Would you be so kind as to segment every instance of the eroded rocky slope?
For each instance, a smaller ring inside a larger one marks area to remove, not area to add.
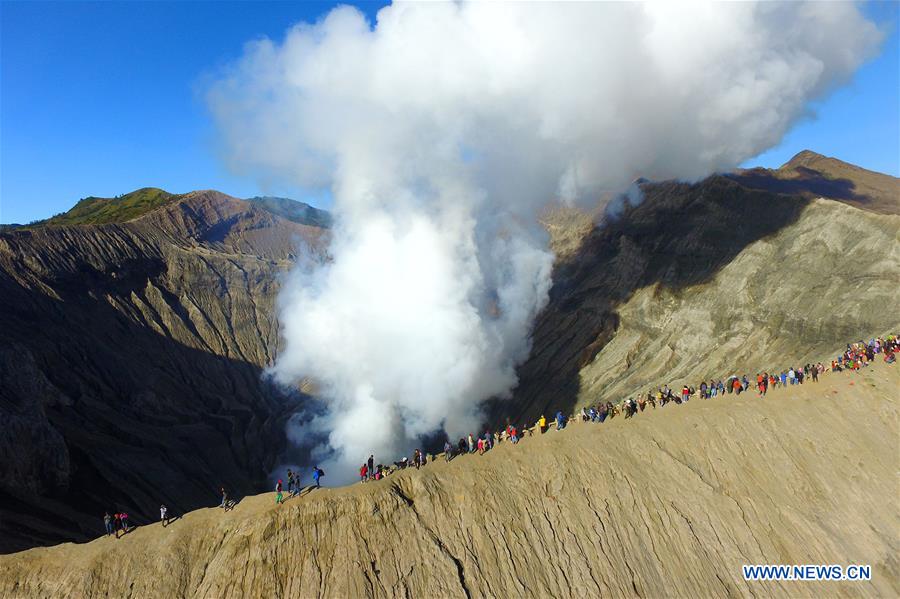
[[[596,225],[556,267],[550,305],[536,320],[531,356],[519,370],[520,384],[512,400],[495,406],[495,417],[534,421],[539,416],[601,400],[614,402],[657,386],[729,376],[738,364],[742,374],[785,367],[780,358],[790,356],[799,363],[825,357],[828,351],[862,332],[891,332],[900,329],[900,313],[895,309],[900,279],[900,180],[806,152],[763,181],[760,168],[752,185],[719,175],[696,184],[670,182],[643,184],[644,201],[626,209],[622,217]],[[815,181],[827,181],[841,190],[857,189],[851,177],[862,171],[858,189],[850,198],[816,199],[800,178],[785,194],[776,184],[805,164],[819,166]],[[564,225],[565,247],[572,248],[571,234]],[[584,230],[581,221],[567,228]]]
[[[261,381],[260,373],[277,356],[279,341],[274,305],[280,274],[301,256],[323,257],[329,215],[276,197],[246,202],[209,190],[175,197],[149,188],[126,196],[128,206],[113,205],[118,199],[90,198],[56,221],[70,224],[21,228],[0,234],[0,507],[0,552],[94,535],[97,511],[114,507],[145,519],[162,500],[177,511],[213,503],[220,483],[237,493],[269,488],[265,476],[285,446],[284,421],[303,397],[284,398]],[[496,423],[511,417],[520,422],[601,399],[616,401],[654,385],[728,375],[736,365],[748,372],[785,366],[782,359],[820,359],[857,334],[896,331],[900,320],[894,307],[900,282],[900,181],[806,151],[778,170],[755,169],[694,183],[642,183],[643,202],[596,226],[597,215],[568,210],[544,220],[559,254],[550,304],[536,320],[531,357],[519,370],[520,383],[511,400],[495,404],[491,416]],[[113,222],[123,214],[140,215],[125,222]],[[833,199],[816,199],[825,190]]]
[[[628,421],[619,416],[604,424],[574,423],[563,431],[525,438],[517,447],[505,442],[484,456],[470,455],[393,475],[382,481],[336,489],[317,490],[275,506],[272,494],[244,498],[231,513],[209,508],[191,513],[164,529],[159,523],[141,527],[119,540],[104,537],[85,545],[69,544],[0,557],[0,596],[15,598],[46,597],[508,597],[632,596],[637,597],[820,597],[897,596],[900,592],[897,492],[898,368],[879,363],[860,374],[824,374],[820,382],[773,391],[764,399],[748,394],[649,410]],[[871,582],[745,582],[740,565],[755,564],[871,564]]]
[[[86,523],[100,510],[117,507],[141,517],[162,500],[186,510],[213,502],[219,484],[245,492],[257,488],[284,444],[283,423],[292,406],[259,379],[279,346],[274,306],[280,274],[292,264],[297,247],[321,254],[327,230],[286,219],[255,204],[207,190],[178,197],[136,219],[122,223],[39,227],[0,235],[0,414],[4,423],[0,441],[0,552],[20,549],[40,543],[89,538],[94,533]]]

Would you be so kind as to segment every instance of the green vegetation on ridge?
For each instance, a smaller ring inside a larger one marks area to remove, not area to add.
[[[142,188],[115,198],[88,197],[81,200],[67,212],[56,215],[46,220],[30,223],[28,227],[101,224],[125,222],[139,217],[174,200],[177,196],[157,188]]]
[[[161,207],[173,202],[185,196],[170,193],[158,188],[147,187],[113,198],[103,198],[91,196],[80,200],[77,204],[67,211],[48,218],[31,222],[25,225],[14,224],[0,225],[0,233],[24,229],[32,229],[50,226],[68,226],[122,223],[133,220]],[[333,218],[328,212],[291,199],[274,197],[255,197],[245,200],[266,211],[291,221],[306,225],[324,228],[330,228]]]

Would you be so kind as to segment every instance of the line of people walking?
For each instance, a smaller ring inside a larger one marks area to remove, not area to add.
[[[448,462],[458,456],[466,454],[484,454],[499,444],[509,442],[515,445],[536,432],[543,434],[553,426],[559,431],[566,428],[567,423],[580,417],[582,421],[603,422],[619,414],[629,418],[645,410],[648,405],[654,409],[671,403],[682,404],[696,396],[705,400],[732,394],[736,397],[751,390],[753,383],[760,398],[773,389],[801,385],[810,380],[815,383],[820,375],[827,371],[856,373],[865,368],[880,355],[887,364],[894,364],[900,348],[900,338],[895,334],[851,344],[826,367],[823,363],[807,364],[798,368],[791,367],[774,374],[759,372],[752,383],[746,374],[741,377],[732,375],[726,379],[702,381],[695,387],[684,384],[678,393],[666,385],[620,402],[600,402],[581,409],[580,414],[567,416],[558,410],[550,423],[543,414],[532,428],[525,425],[518,427],[508,422],[504,429],[487,430],[481,435],[469,434],[453,443],[448,439],[443,446],[443,457]],[[395,472],[411,467],[418,469],[439,458],[434,455],[430,456],[420,449],[415,449],[411,458],[405,456],[389,465],[377,463],[371,454],[359,469],[360,482],[378,481]],[[103,517],[106,535],[120,538],[134,529],[127,513],[118,510],[111,515],[107,510]],[[299,471],[287,470],[287,491],[290,497],[299,496],[304,489]],[[220,507],[227,511],[234,508],[236,503],[222,486],[219,490],[221,497]],[[278,479],[275,488],[275,503],[280,505],[285,501],[283,479]],[[160,506],[160,522],[164,528],[177,518],[170,517],[168,509],[164,504]],[[312,468],[313,487],[318,488],[325,473],[318,465]]]
[[[706,399],[729,395],[736,397],[755,388],[759,397],[764,397],[771,390],[810,382],[817,383],[820,375],[827,371],[838,372],[845,370],[856,371],[868,365],[878,355],[883,355],[884,362],[895,363],[900,341],[895,334],[846,345],[847,349],[831,362],[830,368],[821,362],[783,369],[776,373],[760,372],[751,380],[746,373],[742,376],[732,375],[724,379],[703,380],[696,386],[684,384],[678,393],[668,385],[616,402],[606,401],[582,408],[579,414],[567,416],[558,410],[550,424],[560,431],[572,420],[603,422],[621,413],[627,419],[643,411],[649,406],[654,409],[671,403],[682,404],[694,397]],[[536,429],[541,435],[549,429],[547,418],[542,415],[533,428],[523,424],[520,428],[508,423],[503,430],[487,431],[480,435],[471,433],[455,442],[445,441],[442,456],[448,463],[455,457],[466,454],[483,454],[502,442],[518,443],[526,436],[532,436]],[[390,466],[375,463],[372,454],[359,470],[360,482],[377,480],[413,465],[418,469],[428,463],[428,455],[416,448],[411,460],[404,456]],[[432,462],[439,456],[432,456]]]
[[[867,365],[880,353],[886,362],[894,363],[899,346],[897,336],[891,335],[884,338],[874,338],[867,343],[862,341],[847,345],[847,350],[832,360],[830,369],[820,362],[796,368],[792,366],[773,375],[767,372],[757,373],[752,382],[745,373],[741,378],[734,374],[725,379],[702,381],[695,387],[684,384],[678,394],[667,385],[625,400],[619,404],[608,402],[581,409],[581,419],[603,422],[607,418],[622,412],[627,419],[646,409],[648,405],[654,408],[671,403],[685,403],[695,396],[704,399],[710,399],[728,394],[738,396],[754,387],[759,397],[764,397],[770,390],[804,384],[807,380],[817,384],[819,375],[829,370],[839,372],[845,369],[857,370]]]

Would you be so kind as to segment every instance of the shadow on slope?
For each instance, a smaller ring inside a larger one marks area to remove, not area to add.
[[[217,503],[220,484],[237,496],[266,488],[265,477],[284,444],[284,419],[296,408],[260,379],[260,365],[187,346],[154,330],[136,308],[148,281],[161,276],[166,266],[162,260],[149,258],[121,264],[116,279],[87,266],[52,281],[57,300],[38,287],[26,288],[0,269],[0,414],[4,423],[0,446],[0,553],[68,540],[82,541],[101,535],[103,511],[118,509],[129,513],[136,524],[157,520],[160,502],[176,514]],[[186,320],[178,298],[166,297],[174,312]]]
[[[832,157],[824,156],[808,150],[800,152],[778,169],[752,168],[725,175],[749,188],[787,194],[798,194],[810,199],[821,197],[840,201],[868,211],[884,214],[900,214],[900,179],[886,174],[868,170]]]
[[[751,189],[756,189],[784,194],[799,195],[812,198],[817,197],[822,197],[866,205],[874,203],[874,199],[856,192],[856,185],[850,179],[836,179],[827,177],[815,170],[807,167],[796,167],[794,170],[797,176],[793,178],[779,178],[766,169],[754,169],[726,175],[729,178]]]
[[[789,178],[776,176],[775,172],[764,169],[754,169],[728,174],[727,177],[748,188],[782,194],[799,195],[811,199],[821,197],[841,201],[862,209],[884,214],[900,214],[896,200],[891,200],[878,194],[866,193],[857,189],[856,182],[843,178],[833,178],[807,167],[799,166],[792,169],[793,176]]]
[[[510,416],[515,423],[534,422],[542,413],[549,417],[559,409],[568,414],[576,404],[579,390],[579,373],[616,334],[619,321],[617,307],[627,302],[636,290],[655,284],[676,292],[708,281],[749,245],[796,222],[809,202],[806,198],[750,189],[722,176],[714,176],[695,184],[668,182],[643,184],[644,202],[628,209],[620,218],[594,228],[575,255],[556,266],[549,304],[536,320],[530,357],[518,370],[519,384],[511,401],[495,401],[487,407],[491,422],[502,423]]]

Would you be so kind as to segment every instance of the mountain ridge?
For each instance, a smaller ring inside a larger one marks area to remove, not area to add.
[[[549,305],[535,320],[530,357],[518,368],[519,382],[511,400],[491,404],[493,422],[521,421],[599,401],[616,401],[648,390],[649,385],[686,380],[695,386],[735,361],[748,365],[749,374],[774,367],[771,356],[786,352],[808,359],[860,330],[891,330],[900,326],[896,312],[883,308],[892,304],[900,274],[900,217],[862,210],[845,203],[747,189],[724,177],[701,184],[673,184],[646,188],[645,199],[615,223],[595,227],[574,255],[556,267]]]
[[[326,260],[330,229],[293,221],[258,204],[211,190],[192,191],[124,223],[39,227],[0,234],[0,369],[0,416],[9,423],[0,438],[0,455],[10,467],[0,474],[0,552],[66,540],[86,540],[98,506],[116,505],[139,518],[153,514],[153,503],[163,499],[175,511],[206,505],[221,483],[238,493],[268,488],[267,475],[278,460],[303,461],[285,439],[284,420],[307,400],[301,391],[285,394],[261,378],[281,348],[275,303],[283,275],[299,260]],[[510,399],[489,404],[489,422],[526,421],[600,400],[620,400],[651,385],[684,380],[696,384],[733,362],[771,370],[773,354],[819,357],[825,349],[862,331],[893,331],[900,323],[891,309],[900,272],[900,217],[865,202],[827,199],[746,184],[727,174],[694,183],[640,182],[644,198],[601,225],[577,215],[546,223],[554,244],[562,238],[548,307],[535,319],[530,357],[518,368],[519,382]]]
[[[896,506],[881,503],[895,491],[896,459],[892,446],[898,424],[897,367],[878,363],[859,373],[826,373],[816,382],[774,390],[762,399],[751,393],[648,410],[626,421],[621,415],[603,424],[572,422],[563,431],[525,437],[516,446],[505,441],[482,456],[469,455],[395,473],[378,482],[310,491],[275,506],[272,493],[242,498],[229,513],[212,507],[187,514],[166,527],[152,521],[119,539],[101,537],[85,545],[68,544],[0,557],[0,594],[11,597],[78,596],[192,597],[263,596],[476,597],[527,594],[534,596],[893,596],[900,588],[897,538],[889,533],[900,525]],[[871,564],[870,582],[769,582],[743,580],[742,564]]]
[[[200,506],[222,483],[236,491],[257,489],[284,448],[284,423],[303,396],[289,397],[260,378],[279,346],[274,304],[281,277],[295,263],[298,243],[306,258],[324,255],[329,231],[287,220],[256,205],[212,191],[192,192],[125,223],[38,227],[0,235],[0,342],[9,351],[0,352],[0,413],[6,425],[0,439],[0,453],[6,466],[0,474],[0,552],[63,539],[85,539],[84,519],[105,501],[119,503],[138,516],[150,509],[143,499],[162,494],[177,510]]]
[[[245,199],[240,199],[212,189],[196,190],[183,194],[174,194],[158,188],[146,187],[111,198],[106,198],[91,196],[81,199],[69,210],[54,216],[24,225],[14,224],[1,225],[0,233],[18,230],[30,230],[46,227],[73,226],[108,224],[120,224],[132,221],[164,208],[170,204],[203,194],[217,194],[232,201],[248,202],[278,216],[297,223],[326,229],[331,226],[330,213],[300,201],[287,198],[261,196]]]
[[[785,194],[798,194],[811,200],[820,197],[841,201],[862,209],[883,214],[900,214],[900,178],[862,168],[835,158],[822,155],[810,150],[803,150],[777,169],[754,168],[735,171],[725,175],[750,188]]]

